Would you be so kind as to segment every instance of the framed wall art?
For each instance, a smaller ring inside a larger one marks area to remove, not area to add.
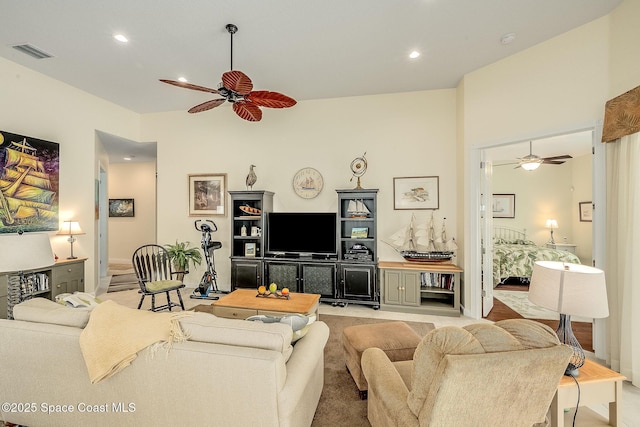
[[[189,216],[199,216],[222,215],[226,214],[225,204],[226,186],[226,174],[189,174],[188,179],[189,209],[188,208]]]
[[[579,202],[579,218],[581,222],[592,222],[592,210],[593,206],[591,201],[587,201],[589,202]]]
[[[422,176],[420,177],[394,177],[394,210],[400,210],[429,209],[439,209],[439,176]]]
[[[134,199],[130,198],[128,199],[109,199],[109,217],[135,217]]]
[[[0,233],[15,233],[19,231],[48,231],[59,230],[59,144],[23,135],[0,131],[0,175],[3,180],[0,190]]]
[[[493,218],[515,218],[515,194],[493,194],[492,208]]]

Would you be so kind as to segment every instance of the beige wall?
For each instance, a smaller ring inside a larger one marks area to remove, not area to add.
[[[143,244],[156,243],[156,162],[146,163],[120,163],[110,164],[108,176],[108,195],[109,199],[120,198],[134,198],[135,216],[131,218],[109,217],[108,222],[108,254],[109,262],[122,263],[130,262],[134,250]]]
[[[638,22],[640,15],[640,2],[636,0],[626,0],[609,15],[611,20],[610,31],[610,47],[609,68],[610,72],[609,87],[609,97],[612,98],[640,85],[640,55],[638,51],[638,40],[640,40],[640,26]]]
[[[337,195],[334,189],[355,188],[356,182],[351,182],[350,161],[366,151],[368,170],[361,180],[364,188],[378,188],[378,237],[389,237],[409,220],[411,212],[393,210],[393,178],[407,176],[439,176],[440,190],[440,207],[435,218],[447,217],[448,235],[457,237],[456,222],[456,90],[446,90],[308,101],[299,102],[294,108],[286,110],[265,110],[263,120],[257,123],[246,122],[236,117],[228,105],[196,116],[182,112],[143,115],[144,141],[158,141],[158,241],[162,243],[172,242],[178,239],[199,243],[200,236],[193,226],[194,218],[187,215],[187,178],[189,174],[206,173],[227,173],[229,190],[243,190],[250,163],[255,165],[258,179],[254,189],[264,189],[275,192],[274,209],[280,211],[337,211]],[[301,199],[293,192],[292,177],[302,167],[314,167],[324,176],[324,188],[317,198],[309,200]],[[229,241],[230,217],[212,217],[219,229],[213,239],[222,241],[224,247],[215,254],[220,288],[228,288],[230,282]],[[380,260],[399,260],[403,259],[386,244],[378,242]],[[203,270],[203,266],[186,278],[187,282],[197,282]],[[427,211],[416,211],[417,218],[427,221]]]
[[[577,245],[577,254],[583,263],[591,265],[591,223],[580,223],[578,215],[578,201],[590,201],[592,186],[591,155],[586,155],[572,159],[561,165],[543,165],[534,172],[526,172],[521,169],[515,169],[511,166],[493,167],[493,193],[516,194],[516,214],[514,219],[498,218],[493,220],[494,225],[527,230],[527,238],[539,245],[547,243],[550,237],[549,229],[545,228],[546,220],[552,217],[558,221],[559,228],[554,231],[554,240],[558,243],[568,243]]]
[[[98,275],[96,237],[97,222],[95,216],[95,181],[98,177],[98,157],[99,151],[96,147],[96,129],[105,129],[111,133],[139,141],[140,116],[132,112],[55,80],[44,76],[0,57],[0,91],[2,98],[0,105],[1,129],[7,131],[60,143],[60,171],[59,218],[61,222],[71,218],[78,220],[86,234],[78,236],[74,246],[74,254],[80,257],[88,257],[86,264],[86,287],[92,291]],[[61,257],[69,256],[69,244],[64,236],[57,236],[51,231],[51,240],[54,251]]]

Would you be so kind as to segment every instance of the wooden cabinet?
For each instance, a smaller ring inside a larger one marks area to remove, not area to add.
[[[460,275],[463,270],[453,264],[441,263],[428,264],[401,262],[380,262],[379,266],[381,273],[381,285],[383,297],[382,308],[386,310],[439,315],[460,316]]]
[[[238,288],[256,288],[263,284],[263,259],[265,248],[265,234],[266,213],[273,211],[273,192],[265,191],[229,191],[231,199],[231,213],[232,217],[231,232],[231,290]]]
[[[84,292],[84,265],[86,258],[59,260],[51,267],[23,272],[23,279],[21,284],[20,276],[15,273],[5,273],[0,275],[0,318],[12,318],[12,312],[13,306],[27,299],[39,297],[55,300],[56,296],[62,293],[73,293],[77,291]]]
[[[263,284],[262,278],[263,274],[263,262],[260,260],[253,260],[232,258],[231,265],[231,274],[232,290],[239,288],[251,288],[256,289]]]
[[[573,244],[563,243],[564,244],[558,243],[546,243],[546,247],[548,248],[566,251],[571,253],[576,254],[576,249],[577,245]]]
[[[337,268],[335,262],[327,261],[297,260],[265,260],[265,284],[277,283],[280,289],[287,287],[290,291],[295,292],[318,294],[325,300],[334,298],[336,290],[336,274]]]

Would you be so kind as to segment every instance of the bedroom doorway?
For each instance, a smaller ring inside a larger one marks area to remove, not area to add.
[[[511,239],[534,244],[542,250],[567,250],[575,253],[575,258],[566,261],[592,265],[596,259],[595,236],[596,223],[588,222],[581,218],[580,207],[592,204],[598,197],[596,193],[603,194],[595,178],[600,173],[604,176],[604,168],[599,172],[597,164],[601,161],[595,151],[596,131],[594,127],[561,134],[493,145],[479,150],[482,166],[479,190],[481,203],[479,223],[481,265],[483,285],[478,300],[482,302],[482,316],[492,320],[513,317],[541,317],[527,300],[529,270],[524,266],[511,266],[504,261],[494,262],[495,249],[494,244],[494,227],[513,229],[523,233]],[[519,160],[531,155],[555,160],[542,163],[536,170],[524,171]],[[555,219],[558,225],[554,230],[552,243],[550,229],[545,227],[548,219]]]

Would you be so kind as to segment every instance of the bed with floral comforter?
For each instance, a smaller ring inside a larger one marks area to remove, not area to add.
[[[507,279],[512,277],[527,280],[531,277],[531,275],[535,261],[547,260],[552,261],[562,261],[576,264],[580,264],[580,260],[576,255],[566,251],[537,246],[534,242],[523,239],[512,240],[494,239],[493,272],[493,282],[495,286]]]

